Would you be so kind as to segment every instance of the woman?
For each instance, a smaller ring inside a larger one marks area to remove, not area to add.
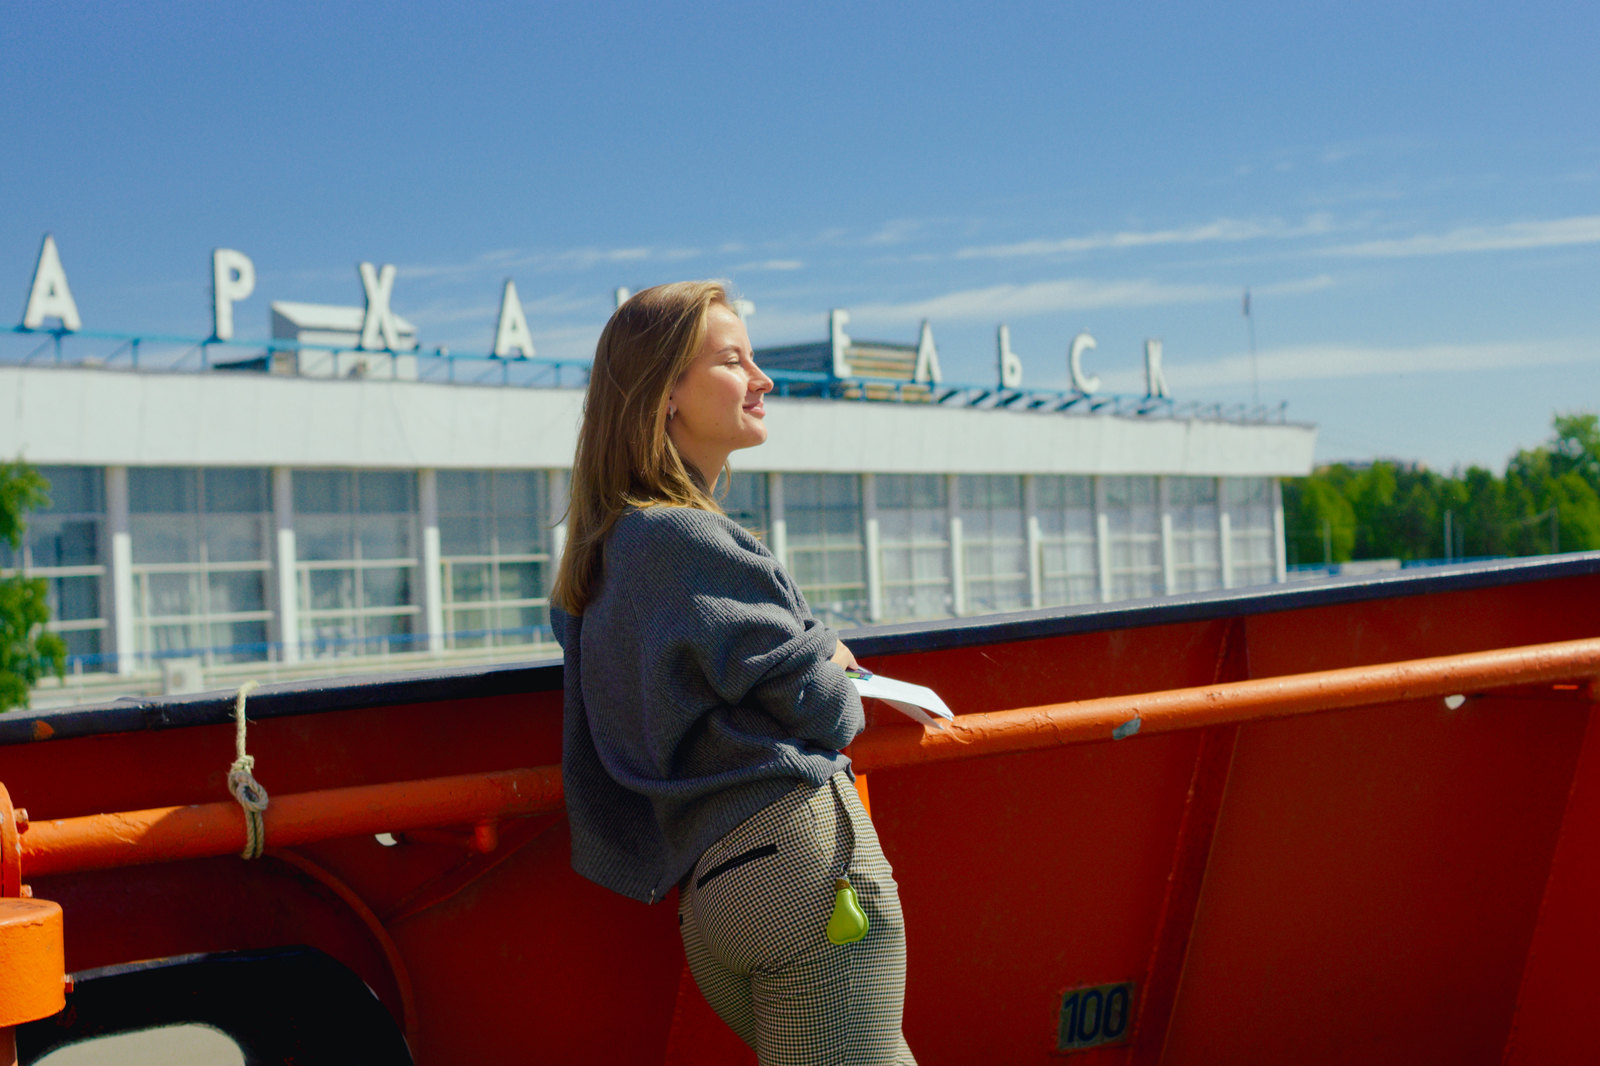
[[[706,999],[757,1053],[760,1063],[914,1063],[900,1030],[906,956],[897,887],[853,786],[843,749],[865,725],[861,703],[844,672],[855,660],[831,630],[813,618],[793,580],[762,543],[724,515],[711,494],[732,451],[765,442],[764,398],[773,384],[756,366],[744,326],[718,283],[686,282],[641,291],[618,308],[598,341],[573,470],[566,546],[552,594],[552,622],[565,654],[564,776],[575,870],[605,887],[650,904],[679,887],[679,921],[689,965]],[[835,889],[846,878],[867,918],[865,937],[848,944],[830,939],[830,918],[850,893]]]

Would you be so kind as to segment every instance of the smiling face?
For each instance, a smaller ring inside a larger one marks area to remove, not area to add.
[[[772,381],[757,368],[744,324],[730,308],[718,302],[708,309],[703,338],[692,362],[668,395],[668,408],[672,413],[666,424],[667,433],[682,457],[703,475],[707,484],[713,484],[732,451],[761,444],[767,439],[763,396],[772,389]]]

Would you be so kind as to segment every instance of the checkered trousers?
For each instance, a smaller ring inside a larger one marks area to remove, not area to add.
[[[841,772],[819,789],[803,784],[732,830],[700,858],[679,898],[680,927],[690,969],[709,1004],[756,1052],[761,1066],[915,1064],[901,1031],[906,962],[904,929],[896,884],[874,829],[849,778]],[[865,939],[836,946],[824,934],[835,901],[835,878],[846,872],[871,925]]]

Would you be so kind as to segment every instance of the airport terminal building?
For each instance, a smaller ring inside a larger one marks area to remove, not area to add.
[[[583,399],[584,367],[510,355],[503,358],[361,348],[359,308],[275,305],[272,342],[180,341],[56,329],[14,333],[0,355],[0,456],[24,458],[51,479],[51,507],[32,516],[23,549],[0,548],[0,567],[47,579],[55,629],[68,641],[75,677],[159,678],[164,660],[193,664],[213,682],[268,671],[342,670],[403,659],[521,655],[550,640],[546,599],[563,541],[567,481]],[[756,352],[779,385],[768,406],[769,443],[733,456],[736,473],[724,507],[785,561],[817,613],[839,627],[1121,600],[1283,580],[1286,559],[1278,479],[1310,472],[1315,431],[1272,412],[1185,408],[1166,398],[947,386],[927,366],[932,334],[906,345],[852,341],[833,314],[822,342]]]

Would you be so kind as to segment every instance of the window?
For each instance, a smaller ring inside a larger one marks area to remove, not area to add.
[[[851,474],[796,474],[783,477],[790,569],[816,617],[836,626],[861,625],[866,619],[867,607],[864,574],[864,556],[860,478]]]
[[[720,503],[726,514],[759,539],[766,541],[770,517],[768,485],[768,477],[765,473],[747,472],[734,474]]]
[[[452,648],[494,646],[548,640],[548,589],[553,576],[546,503],[547,477],[542,471],[440,471],[437,476],[443,607],[446,646]]]
[[[1095,602],[1099,597],[1097,578],[1098,563],[1092,478],[1085,476],[1051,476],[1034,477],[1034,487],[1040,532],[1042,599],[1047,606]]]
[[[1233,582],[1235,586],[1269,583],[1275,579],[1274,545],[1275,539],[1271,482],[1264,478],[1226,478],[1223,483],[1224,505],[1230,518],[1230,545],[1232,560]]]
[[[922,619],[944,617],[953,613],[947,477],[936,474],[878,475],[874,478],[882,572],[881,576],[884,620]]]
[[[1022,482],[1020,476],[961,475],[958,484],[966,583],[966,610],[974,614],[1022,609],[1030,605],[1027,549],[1022,506]]]
[[[414,590],[418,571],[415,475],[409,472],[295,471],[293,476],[300,638],[305,653],[314,656],[347,655],[393,650],[411,650],[420,613]]]
[[[146,658],[200,653],[210,662],[261,660],[268,656],[270,541],[271,515],[268,471],[258,469],[135,468],[128,472],[136,651]]]
[[[1161,538],[1157,505],[1155,478],[1146,476],[1109,476],[1102,479],[1105,512],[1108,519],[1111,590],[1112,600],[1155,596],[1162,592]]]
[[[1174,586],[1170,592],[1199,591],[1218,588],[1222,585],[1217,485],[1215,478],[1166,478],[1168,512],[1171,518]]]
[[[20,550],[13,551],[8,544],[0,544],[0,570],[24,570],[28,576],[45,580],[51,620],[46,628],[59,634],[67,646],[69,670],[102,669],[112,664],[108,653],[105,580],[107,576],[103,469],[90,467],[40,466],[39,471],[49,482],[50,506],[28,515],[25,539]]]

